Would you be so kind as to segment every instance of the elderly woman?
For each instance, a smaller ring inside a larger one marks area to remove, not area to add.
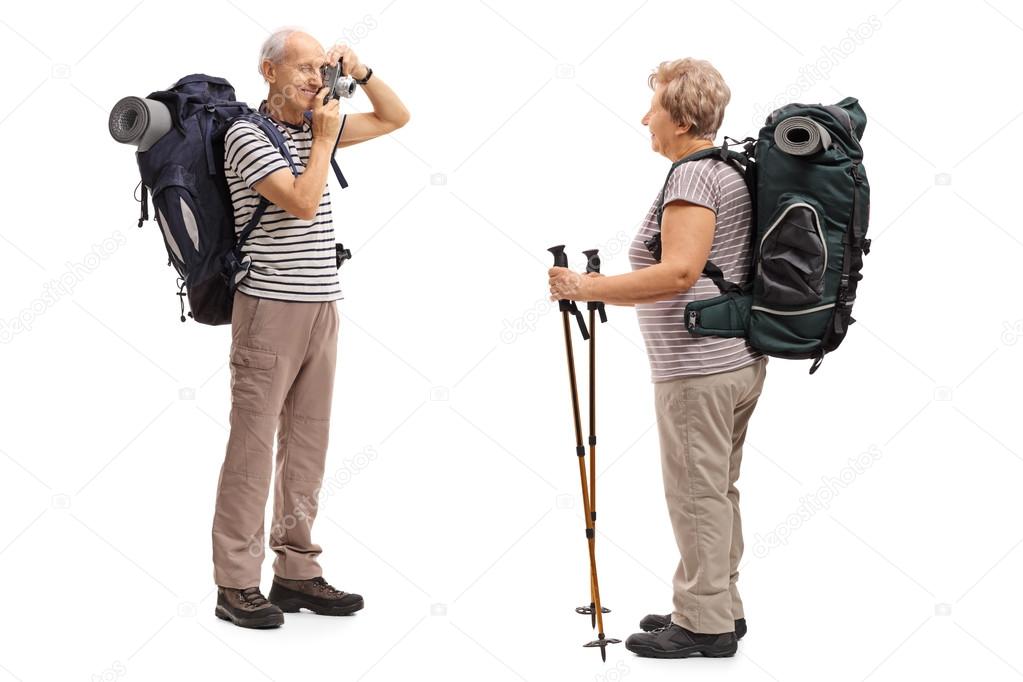
[[[648,80],[654,95],[642,122],[650,131],[652,149],[674,163],[663,193],[657,195],[629,249],[632,272],[616,276],[581,275],[556,266],[549,271],[551,298],[635,306],[651,365],[666,503],[681,558],[673,579],[673,613],[647,616],[639,623],[643,631],[628,638],[626,648],[641,656],[676,659],[698,653],[718,657],[733,656],[746,629],[743,607],[736,585],[737,569],[743,549],[737,482],[747,425],[763,387],[768,358],[750,348],[743,338],[694,337],[686,331],[682,315],[687,302],[718,296],[716,284],[701,274],[709,258],[730,282],[746,281],[750,264],[751,199],[743,178],[735,168],[716,157],[674,164],[694,153],[711,147],[731,94],[720,73],[707,61],[688,58],[661,64]],[[658,232],[657,213],[662,208],[660,262],[655,260],[644,242]]]

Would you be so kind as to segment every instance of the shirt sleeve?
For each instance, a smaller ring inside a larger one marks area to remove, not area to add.
[[[283,151],[276,148],[267,136],[258,126],[247,121],[238,121],[231,126],[225,136],[225,167],[237,174],[248,188],[252,189],[253,185],[268,175],[282,168],[290,168]]]
[[[708,208],[717,213],[720,205],[720,188],[713,160],[701,160],[680,164],[674,171],[665,188],[662,204],[665,206],[673,201],[681,200]]]

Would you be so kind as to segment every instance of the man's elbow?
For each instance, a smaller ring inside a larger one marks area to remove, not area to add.
[[[319,204],[318,200],[315,204],[307,202],[296,204],[291,207],[286,209],[289,213],[302,220],[308,221],[314,218],[319,208]]]
[[[303,207],[300,212],[296,213],[296,217],[306,221],[310,221],[314,219],[318,211],[319,206],[318,204],[313,206]]]
[[[304,197],[301,192],[297,192],[291,196],[292,207],[283,206],[281,207],[296,217],[302,220],[312,220],[318,211],[323,196],[316,196]]]
[[[392,127],[392,131],[404,127],[409,122],[410,118],[410,113],[407,109],[403,108],[401,114],[396,117],[391,123]]]

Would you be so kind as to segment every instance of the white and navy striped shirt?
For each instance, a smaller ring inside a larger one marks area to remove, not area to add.
[[[271,203],[243,246],[242,253],[251,257],[250,270],[238,285],[237,289],[252,296],[281,300],[315,302],[343,299],[338,275],[329,186],[325,185],[319,207],[313,220],[302,220]],[[235,231],[238,235],[247,224],[262,196],[251,187],[259,180],[280,169],[290,169],[286,159],[257,125],[240,119],[232,124],[225,136],[225,174],[234,210]],[[300,126],[272,120],[282,133],[297,168],[303,173],[308,161],[313,138],[311,126],[307,120]]]
[[[688,302],[716,297],[721,293],[711,279],[702,275],[690,289],[668,300],[635,306],[650,362],[652,382],[659,382],[686,376],[709,374],[738,369],[765,357],[750,347],[744,338],[727,338],[691,335],[685,327],[684,310]],[[742,175],[730,164],[719,159],[708,158],[681,164],[674,171],[664,190],[663,204],[681,200],[709,208],[715,212],[715,231],[709,258],[721,269],[727,281],[745,283],[750,273],[752,215],[750,195]],[[656,262],[643,242],[658,232],[657,212],[663,202],[659,193],[630,247],[629,255],[633,271],[650,266]]]

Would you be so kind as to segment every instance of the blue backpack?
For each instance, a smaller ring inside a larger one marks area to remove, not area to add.
[[[182,322],[186,321],[183,301],[187,294],[191,317],[197,322],[210,325],[230,324],[235,287],[248,271],[250,258],[241,254],[242,247],[271,202],[262,197],[246,227],[236,237],[233,207],[223,168],[225,134],[233,122],[244,119],[258,126],[282,153],[294,174],[299,174],[282,134],[272,121],[243,102],[236,101],[234,88],[224,79],[203,74],[192,74],[182,78],[167,90],[150,93],[147,98],[163,103],[170,110],[173,127],[145,152],[136,152],[141,178],[141,211],[138,228],[149,218],[148,189],[168,255],[168,265],[176,269]],[[337,265],[350,256],[350,251],[337,244]],[[343,189],[348,185],[332,157],[332,166]]]

